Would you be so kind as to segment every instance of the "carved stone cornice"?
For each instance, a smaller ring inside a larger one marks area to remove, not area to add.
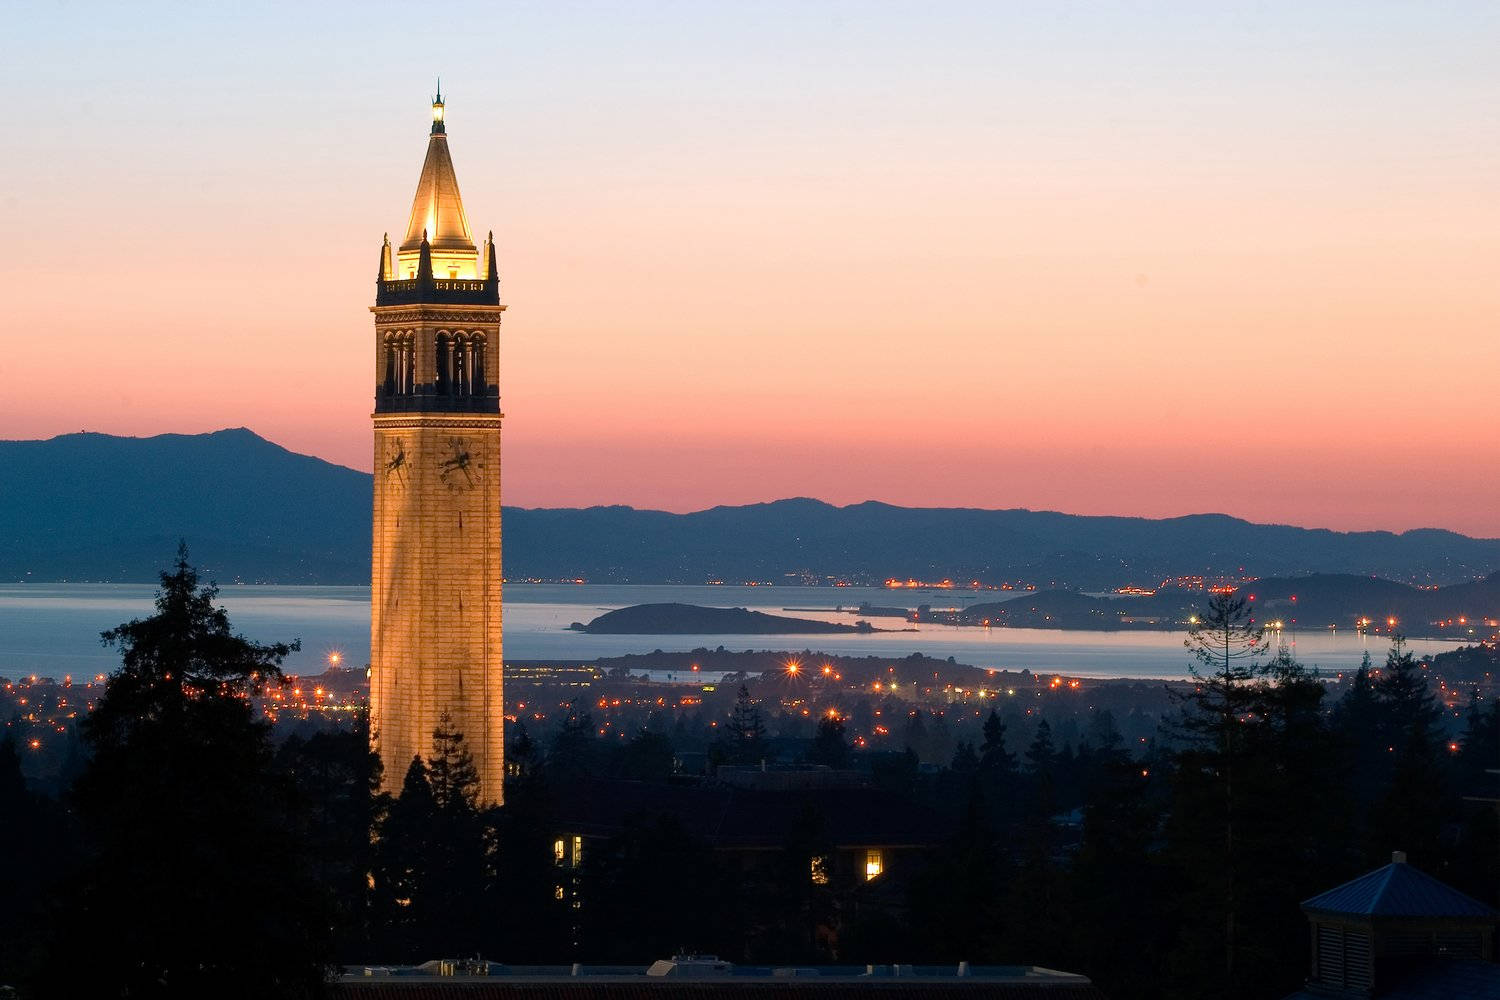
[[[392,306],[371,306],[370,311],[374,313],[377,327],[392,325],[413,325],[431,322],[449,324],[481,324],[498,325],[507,306],[474,306],[430,304]]]
[[[494,413],[485,415],[475,414],[407,413],[395,414],[376,412],[372,414],[376,429],[405,429],[431,427],[440,427],[446,429],[499,429],[503,413]]]

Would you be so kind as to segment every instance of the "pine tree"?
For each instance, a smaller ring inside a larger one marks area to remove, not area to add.
[[[1200,989],[1212,981],[1223,997],[1245,995],[1247,978],[1240,928],[1247,871],[1238,834],[1248,812],[1242,772],[1246,764],[1246,728],[1262,695],[1267,669],[1261,658],[1269,648],[1262,628],[1255,623],[1248,601],[1232,594],[1215,594],[1184,642],[1194,660],[1188,666],[1194,682],[1191,690],[1178,696],[1181,712],[1167,729],[1177,743],[1174,800],[1169,831],[1179,877],[1194,888],[1182,901],[1193,915],[1185,916],[1175,956],[1175,977]]]
[[[435,804],[439,810],[458,812],[474,812],[477,808],[479,777],[463,733],[455,728],[450,714],[445,711],[440,716],[432,737],[432,753],[427,759],[427,778]]]
[[[506,751],[507,799],[509,798],[510,779],[527,779],[534,773],[540,764],[539,752],[523,721],[518,720],[508,727],[509,739]]]
[[[560,782],[572,781],[589,776],[594,773],[596,765],[596,733],[590,712],[584,707],[580,699],[573,699],[569,704],[568,712],[559,731],[554,738],[546,763],[546,768],[552,780]]]
[[[1380,676],[1373,686],[1379,713],[1379,732],[1391,765],[1386,770],[1389,781],[1371,811],[1367,855],[1371,863],[1388,856],[1391,850],[1406,850],[1415,862],[1435,866],[1439,856],[1439,841],[1446,787],[1443,763],[1440,756],[1442,713],[1413,654],[1405,646],[1403,638],[1395,638]]]
[[[992,774],[1011,775],[1015,768],[1015,756],[1006,749],[1005,738],[1005,726],[996,709],[992,707],[990,712],[983,725],[983,741],[979,749],[979,765],[981,769]]]
[[[959,741],[950,766],[951,771],[960,774],[972,774],[978,771],[980,766],[980,759],[972,743],[965,741]]]
[[[378,827],[392,798],[380,790],[382,770],[379,756],[372,751],[367,714],[358,713],[351,727],[320,730],[307,739],[295,734],[286,740],[277,753],[277,764],[293,781],[297,805],[293,813],[299,842],[316,878],[330,890],[336,909],[335,934],[339,962],[357,962],[371,954],[371,896],[367,882],[376,863],[372,832]]]
[[[737,693],[736,701],[727,729],[730,744],[729,749],[731,759],[736,763],[754,763],[763,754],[766,731],[759,706],[751,697],[747,686],[742,684]]]
[[[223,997],[312,995],[321,992],[331,950],[332,905],[327,890],[310,872],[292,826],[296,800],[291,781],[274,765],[267,725],[257,720],[250,697],[281,678],[280,662],[297,644],[258,644],[234,633],[212,585],[201,585],[183,547],[171,572],[163,572],[154,614],[102,633],[104,641],[121,649],[122,663],[83,729],[94,753],[76,787],[74,800],[91,848],[79,890],[65,906],[69,921],[58,941],[71,972],[40,987],[76,995],[211,995]],[[77,941],[90,941],[89,962],[75,962]]]
[[[842,718],[836,714],[830,713],[820,718],[817,731],[809,757],[810,761],[833,768],[843,768],[848,766],[850,750],[845,738],[845,724]]]
[[[1360,666],[1349,682],[1349,686],[1334,710],[1331,725],[1341,740],[1348,763],[1349,784],[1354,806],[1361,821],[1387,783],[1393,763],[1383,744],[1381,707],[1375,693],[1373,672],[1370,655],[1366,650]]]

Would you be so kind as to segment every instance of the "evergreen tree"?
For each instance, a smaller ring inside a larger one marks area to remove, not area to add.
[[[1181,711],[1168,730],[1179,745],[1169,837],[1179,878],[1194,888],[1179,901],[1184,907],[1180,936],[1174,955],[1174,977],[1190,991],[1212,988],[1225,997],[1244,996],[1249,989],[1240,924],[1244,909],[1243,893],[1248,876],[1239,836],[1249,809],[1242,774],[1246,762],[1245,729],[1263,692],[1266,667],[1260,660],[1268,648],[1263,629],[1255,623],[1248,601],[1232,594],[1215,594],[1184,643],[1194,658],[1189,667],[1194,687],[1179,698]]]
[[[596,773],[597,737],[590,712],[584,707],[580,699],[573,699],[570,703],[561,728],[554,738],[546,766],[552,780],[562,782],[581,779]]]
[[[508,727],[507,772],[504,807],[495,816],[494,878],[486,909],[494,921],[495,937],[509,954],[524,955],[539,963],[569,961],[574,955],[571,898],[558,898],[558,889],[571,890],[571,880],[555,865],[554,843],[558,833],[546,763],[538,759],[536,747],[521,721]]]
[[[380,758],[372,751],[367,715],[360,712],[351,728],[320,730],[307,739],[291,736],[277,752],[278,765],[293,781],[297,806],[293,814],[302,851],[318,881],[329,888],[335,908],[336,955],[342,964],[369,958],[373,917],[368,881],[376,863],[371,833],[380,823],[391,798],[379,790],[382,772]]]
[[[970,961],[978,964],[997,963],[1012,958],[1006,947],[1008,909],[1006,905],[1009,870],[996,833],[987,820],[989,812],[978,784],[971,784],[953,839],[932,857],[920,877],[911,882],[908,899],[910,932],[905,943],[930,962]],[[872,962],[879,955],[851,956]]]
[[[973,774],[980,769],[980,759],[972,743],[965,741],[959,741],[950,768],[953,772],[960,774]]]
[[[834,768],[844,768],[848,766],[850,750],[845,738],[845,724],[842,718],[831,711],[820,718],[817,731],[809,757],[810,762]]]
[[[992,707],[990,712],[983,725],[983,741],[979,749],[979,762],[981,769],[992,774],[1010,775],[1015,769],[1015,756],[1007,750],[1005,742],[1005,726],[996,709]]]
[[[1461,808],[1461,834],[1453,851],[1450,866],[1445,876],[1457,887],[1493,906],[1500,904],[1500,852],[1494,849],[1500,842],[1500,810],[1492,803],[1500,786],[1496,771],[1500,766],[1500,701],[1492,697],[1485,702],[1475,690],[1468,708],[1465,729],[1458,742],[1460,751],[1453,762],[1454,784],[1465,800]]]
[[[1372,863],[1388,857],[1392,850],[1407,850],[1414,861],[1437,869],[1440,862],[1439,839],[1443,817],[1446,782],[1440,748],[1443,740],[1440,724],[1442,711],[1428,687],[1423,671],[1401,637],[1394,638],[1384,666],[1373,687],[1380,720],[1378,731],[1390,764],[1383,770],[1389,781],[1371,809],[1367,858]]]
[[[728,745],[725,749],[729,762],[737,764],[754,764],[764,757],[766,732],[759,705],[752,699],[747,686],[742,684],[737,693],[736,701],[727,728]]]
[[[631,780],[661,782],[667,781],[673,773],[675,755],[670,739],[663,734],[643,727],[635,733],[618,758],[619,773],[623,777]]]
[[[978,777],[983,787],[985,807],[990,811],[989,825],[998,831],[1004,831],[1016,821],[1022,801],[1015,756],[1006,746],[1006,727],[993,705],[982,727],[983,739],[978,751]]]
[[[1108,710],[1091,717],[1082,836],[1069,876],[1071,902],[1068,964],[1062,967],[1085,969],[1106,994],[1116,1000],[1156,1000],[1162,981],[1161,958],[1169,949],[1173,929],[1168,908],[1168,880],[1153,850],[1166,806],[1148,762],[1134,760],[1121,747],[1122,740]]]
[[[1009,911],[1027,914],[1025,920],[1016,923],[1009,940],[1012,955],[1036,956],[1025,961],[1057,965],[1063,957],[1061,943],[1067,936],[1065,899],[1067,886],[1057,854],[1057,830],[1052,820],[1056,807],[1056,768],[1058,756],[1054,748],[1051,724],[1044,718],[1038,723],[1034,739],[1025,752],[1031,793],[1017,836],[1018,864],[1009,892]]]
[[[291,823],[297,800],[290,781],[274,766],[266,725],[256,719],[251,697],[281,677],[280,662],[297,644],[256,644],[234,633],[212,585],[201,586],[183,547],[171,572],[163,572],[154,615],[103,632],[104,643],[119,647],[123,660],[83,728],[94,753],[75,790],[75,803],[90,847],[86,867],[66,906],[69,922],[57,939],[70,973],[43,981],[39,990],[77,995],[122,995],[252,997],[320,994],[331,953],[329,892],[311,874]],[[79,941],[88,941],[89,961],[75,961]]]
[[[527,779],[538,769],[540,762],[540,754],[523,721],[519,720],[509,726],[509,739],[506,752],[507,794],[508,800],[511,779]]]
[[[427,779],[435,805],[439,810],[456,813],[473,813],[478,807],[479,777],[463,733],[455,728],[450,713],[444,711],[440,716],[432,737],[432,753],[426,760]]]
[[[425,760],[415,756],[406,772],[401,793],[390,806],[380,832],[379,854],[378,907],[388,920],[388,947],[406,961],[483,953],[494,941],[488,906],[493,902],[492,815],[477,808],[478,777],[462,733],[455,729],[445,712],[433,731],[431,755]]]
[[[48,938],[63,915],[57,907],[57,886],[69,882],[75,849],[73,830],[63,809],[53,800],[29,789],[23,774],[21,756],[11,735],[0,736],[0,860],[0,946],[0,983],[21,983],[32,976],[47,977],[52,974],[45,967]]]
[[[372,906],[375,916],[374,951],[404,962],[421,961],[430,942],[429,926],[437,904],[430,894],[432,853],[426,849],[438,812],[427,778],[427,769],[421,757],[415,755],[405,772],[401,792],[392,800],[378,828]]]
[[[1341,739],[1349,765],[1349,787],[1357,814],[1362,820],[1388,781],[1393,762],[1383,743],[1381,706],[1375,692],[1373,671],[1370,655],[1366,650],[1360,666],[1349,682],[1349,686],[1334,710],[1331,726]]]

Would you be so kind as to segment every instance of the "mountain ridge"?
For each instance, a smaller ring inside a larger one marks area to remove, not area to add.
[[[913,508],[872,500],[840,506],[803,496],[745,505],[721,505],[683,514],[618,505],[557,508],[505,508],[507,578],[653,583],[849,581],[878,582],[887,578],[1028,583],[1087,589],[1147,583],[1183,574],[1287,576],[1318,572],[1384,576],[1407,582],[1448,583],[1483,576],[1500,568],[1500,539],[1477,539],[1442,528],[1353,532],[1253,522],[1218,512],[1157,518],[977,507]],[[0,442],[0,580],[150,582],[183,537],[205,571],[224,582],[357,583],[368,581],[371,475],[270,443],[245,427],[207,433],[125,437],[85,431],[42,440]]]

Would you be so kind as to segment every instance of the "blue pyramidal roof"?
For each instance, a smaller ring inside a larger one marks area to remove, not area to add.
[[[1462,917],[1493,920],[1500,916],[1500,912],[1403,862],[1397,861],[1304,901],[1301,905],[1304,910],[1375,917]]]

